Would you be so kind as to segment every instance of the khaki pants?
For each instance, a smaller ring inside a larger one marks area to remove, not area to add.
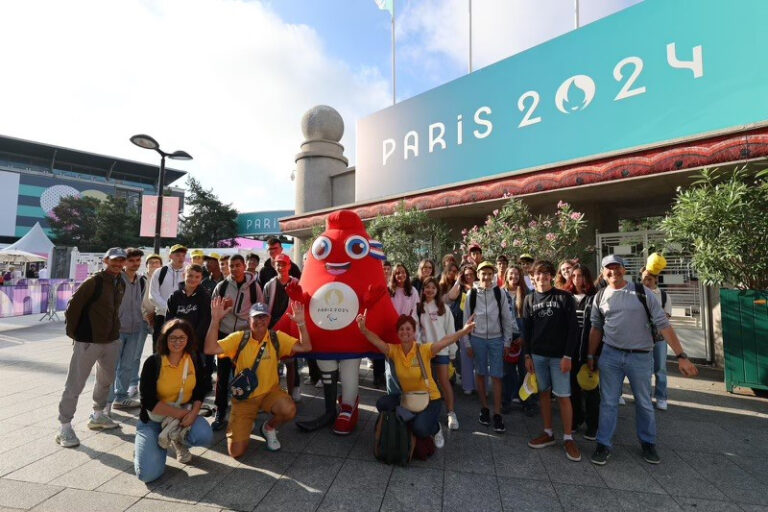
[[[93,390],[93,411],[100,411],[105,408],[110,389],[114,383],[117,363],[120,353],[121,341],[118,339],[107,343],[93,343],[75,342],[67,376],[65,387],[59,406],[59,423],[70,423],[74,416],[79,396],[83,390],[93,368],[97,362],[96,381]]]

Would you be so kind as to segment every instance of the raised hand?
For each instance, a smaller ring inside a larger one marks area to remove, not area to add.
[[[292,300],[290,304],[290,308],[292,309],[292,315],[290,312],[288,317],[298,325],[301,326],[305,324],[305,306],[300,301]]]
[[[213,321],[219,321],[225,316],[232,311],[233,306],[227,303],[227,300],[220,297],[213,297],[211,304],[211,316]]]
[[[364,314],[360,314],[356,317],[356,321],[360,330],[363,332],[366,330],[366,315]]]

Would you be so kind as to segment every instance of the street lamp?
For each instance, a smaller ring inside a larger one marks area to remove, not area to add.
[[[144,134],[139,134],[131,137],[130,141],[141,148],[153,150],[161,155],[161,162],[159,172],[158,195],[154,241],[154,253],[159,255],[161,242],[161,224],[163,201],[163,193],[165,177],[165,157],[176,160],[192,160],[192,156],[186,152],[177,150],[172,153],[167,153],[161,150],[158,142],[151,136]]]

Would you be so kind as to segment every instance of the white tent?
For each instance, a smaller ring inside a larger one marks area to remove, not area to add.
[[[43,230],[38,222],[31,228],[29,232],[17,241],[4,249],[6,250],[19,250],[43,256],[47,259],[54,247],[54,243],[50,240]]]

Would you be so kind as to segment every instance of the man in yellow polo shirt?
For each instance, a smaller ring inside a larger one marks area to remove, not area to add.
[[[262,424],[261,429],[268,450],[275,451],[281,449],[277,436],[277,427],[293,419],[296,414],[296,407],[290,396],[279,387],[278,365],[279,359],[312,350],[311,341],[306,328],[303,304],[292,301],[293,314],[288,316],[298,325],[300,333],[299,340],[280,331],[276,333],[279,354],[272,341],[269,330],[270,315],[268,305],[256,302],[251,308],[249,316],[250,331],[235,331],[223,339],[218,339],[219,325],[223,317],[230,312],[233,306],[225,307],[223,299],[216,296],[212,301],[211,322],[205,341],[205,354],[236,359],[234,374],[239,375],[243,370],[253,368],[254,363],[264,347],[256,372],[258,383],[257,387],[245,401],[234,398],[227,430],[228,450],[231,456],[237,458],[245,453],[255,421],[260,411],[271,413],[273,417]],[[250,337],[238,354],[244,336]]]

